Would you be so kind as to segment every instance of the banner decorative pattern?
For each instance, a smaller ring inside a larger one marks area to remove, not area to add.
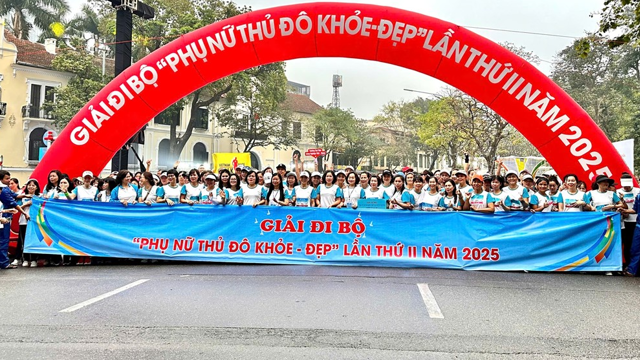
[[[203,205],[149,206],[137,204],[126,208],[118,203],[97,203],[34,199],[25,247],[27,253],[127,258],[278,264],[314,264],[360,266],[417,267],[482,270],[581,271],[621,271],[620,215],[616,213],[540,213],[514,212],[489,215],[466,212],[434,212],[276,207],[218,207]]]

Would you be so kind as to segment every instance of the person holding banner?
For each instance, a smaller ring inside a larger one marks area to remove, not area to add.
[[[469,210],[482,213],[494,213],[495,211],[494,200],[490,193],[484,191],[483,186],[483,179],[482,175],[474,175],[472,179],[472,185],[473,191],[465,198],[465,202],[463,208],[466,211],[470,211]]]
[[[443,194],[438,203],[438,208],[442,209],[445,211],[458,211],[462,210],[462,201],[459,195],[460,191],[456,187],[456,183],[452,179],[448,179],[444,181]]]
[[[98,189],[92,186],[93,175],[91,171],[84,171],[82,175],[83,182],[82,186],[79,186],[73,189],[73,194],[75,199],[79,201],[95,201],[98,194]]]
[[[347,185],[343,191],[345,202],[345,207],[350,208],[356,209],[358,205],[358,199],[365,199],[365,193],[363,189],[359,185],[360,180],[357,174],[352,171],[347,176]]]
[[[495,212],[499,212],[510,211],[511,204],[511,200],[506,192],[503,191],[504,185],[504,178],[499,175],[493,175],[491,178],[491,194],[494,200],[494,206]]]
[[[212,205],[216,205],[220,204],[225,205],[226,203],[226,195],[225,190],[220,188],[216,187],[215,176],[212,174],[207,174],[204,179],[206,186],[200,190],[200,196],[199,203],[203,204]]]
[[[389,200],[387,193],[383,189],[379,188],[379,178],[376,176],[371,176],[369,180],[369,186],[365,191],[365,199],[380,199]]]
[[[55,199],[62,200],[72,200],[76,197],[75,196],[72,192],[74,188],[73,182],[70,179],[66,177],[62,177],[59,182],[58,187],[58,188]]]
[[[338,187],[344,191],[344,190],[346,187],[346,172],[343,170],[338,170],[340,171],[336,172],[336,178],[335,183]]]
[[[314,189],[311,197],[311,202],[310,206],[316,207],[320,207],[319,196],[320,186],[322,182],[322,175],[319,171],[314,171],[311,175],[311,185]]]
[[[512,170],[508,170],[505,176],[507,182],[507,186],[502,189],[509,197],[511,202],[510,210],[515,211],[523,211],[528,209],[529,203],[529,191],[525,187],[518,183],[518,174]]]
[[[243,204],[248,205],[254,207],[258,206],[262,200],[263,191],[263,187],[257,184],[257,176],[255,171],[251,169],[247,174],[245,178],[246,180],[246,184],[242,185]],[[282,163],[278,166],[283,165]]]
[[[627,267],[623,273],[626,276],[636,276],[640,262],[640,226],[638,226],[638,222],[640,221],[640,217],[636,217],[636,225],[634,231],[632,243],[630,250],[630,260]],[[640,195],[637,195],[635,199],[633,208],[628,212],[631,214],[636,214],[640,213]]]
[[[589,210],[602,212],[605,211],[616,211],[621,208],[625,208],[626,204],[620,199],[615,191],[610,191],[609,188],[614,182],[614,180],[609,178],[605,175],[597,175],[595,182],[599,189],[590,191],[585,194],[585,201]]]
[[[125,207],[129,204],[136,204],[137,200],[138,188],[134,185],[130,183],[133,178],[132,174],[127,170],[120,170],[116,178],[116,183],[117,185],[111,193],[111,200],[116,202],[120,202]]]
[[[622,188],[618,190],[618,195],[625,203],[627,207],[618,209],[624,219],[624,226],[622,229],[622,238],[624,258],[624,264],[629,264],[630,258],[630,251],[636,225],[637,215],[633,210],[636,198],[640,193],[640,189],[633,186],[633,177],[628,173],[623,173],[621,177],[620,184]]]
[[[392,183],[392,173],[389,169],[385,169],[382,174],[382,183],[379,187],[384,190],[387,195],[390,200],[395,191],[395,187]]]
[[[398,174],[394,178],[393,182],[394,186],[394,192],[390,198],[389,205],[389,209],[400,210],[409,210],[413,209],[413,206],[411,196],[407,190],[405,189],[403,176]]]
[[[410,202],[414,205],[413,210],[427,210],[421,207],[425,204],[423,198],[425,194],[424,190],[423,192],[424,181],[421,176],[415,179],[413,189],[408,190],[411,197],[411,201]]]
[[[168,184],[162,186],[157,189],[157,203],[165,203],[170,206],[172,206],[180,201],[180,197],[181,187],[177,184],[178,174],[177,170],[171,168],[167,173]]]
[[[239,176],[235,174],[229,174],[229,187],[223,189],[225,193],[226,200],[226,204],[233,205],[243,205],[243,191],[240,185],[241,180]]]
[[[48,176],[48,180],[47,184],[44,189],[44,199],[55,199],[58,190],[59,180],[63,177],[61,172],[58,170],[52,170]]]
[[[263,188],[262,193],[262,200],[256,205],[280,206],[288,206],[288,199],[285,198],[285,193],[284,188],[282,182],[282,176],[278,173],[273,175],[271,183],[267,188]]]
[[[360,175],[360,182],[359,186],[364,190],[366,191],[369,186],[369,181],[371,177],[371,174],[365,171],[363,171]]]
[[[149,206],[154,203],[156,203],[157,197],[157,191],[158,187],[155,185],[155,181],[152,174],[148,171],[141,174],[141,185],[138,191],[138,202],[143,203]]]
[[[558,201],[560,193],[559,190],[560,186],[560,182],[556,176],[549,176],[548,181],[549,193],[549,197],[550,197],[553,204],[551,212],[557,212],[558,210]]]
[[[25,254],[23,253],[28,222],[25,216],[21,214],[19,221],[19,234],[18,238],[19,240],[15,256],[17,259],[22,258],[22,267],[37,267],[37,255],[33,255],[29,253]],[[26,184],[24,192],[25,197],[22,199],[21,206],[27,213],[32,203],[32,198],[40,196],[40,187],[38,181],[34,179],[29,179]]]
[[[287,175],[287,182],[285,186],[284,187],[285,198],[288,201],[289,205],[294,206],[295,190],[297,184],[298,186],[296,173],[290,172]]]
[[[194,168],[189,171],[188,175],[189,183],[183,185],[180,192],[180,203],[185,203],[191,205],[199,203],[201,196],[201,192],[202,188],[199,183],[200,179],[200,175],[197,169]]]
[[[563,178],[564,182],[565,190],[561,191],[560,195],[558,197],[558,208],[560,212],[583,212],[583,207],[588,206],[585,200],[585,194],[577,189],[578,179],[575,174],[568,174]]]
[[[553,207],[553,201],[547,193],[548,187],[548,179],[542,177],[537,180],[536,185],[537,191],[532,194],[530,200],[531,212],[551,212]]]
[[[322,184],[319,185],[319,190],[316,192],[318,196],[319,203],[319,207],[324,208],[342,208],[343,193],[342,189],[337,186],[334,182],[335,176],[334,172],[331,170],[326,170],[322,178]]]
[[[229,180],[231,175],[230,171],[226,169],[222,169],[219,173],[219,179],[218,188],[221,189],[225,189],[230,187]]]
[[[97,194],[96,199],[96,201],[101,202],[110,202],[111,198],[111,192],[115,187],[116,186],[115,179],[114,179],[110,177],[106,177],[102,182],[101,191]]]
[[[293,205],[297,207],[308,207],[313,206],[312,201],[315,197],[315,190],[309,183],[309,172],[303,170],[300,174],[300,185],[295,186],[293,193],[294,195],[292,201]]]

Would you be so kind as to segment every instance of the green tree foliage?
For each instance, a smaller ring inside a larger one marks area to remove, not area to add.
[[[69,6],[66,0],[2,0],[0,3],[0,17],[10,15],[10,29],[17,38],[22,39],[28,39],[34,27],[44,31],[49,30],[49,26],[55,22],[59,22],[62,17],[69,12]]]
[[[373,121],[377,128],[379,140],[387,143],[376,151],[377,156],[386,158],[388,167],[393,168],[414,163],[417,157],[417,152],[423,150],[427,152],[435,162],[440,149],[427,147],[426,143],[422,142],[418,134],[420,126],[419,117],[427,112],[431,101],[423,98],[419,98],[410,102],[403,101],[397,102],[392,101],[384,105],[381,113],[374,117]],[[393,142],[384,136],[390,133],[394,135]]]
[[[273,146],[276,150],[297,145],[297,140],[292,130],[292,112],[283,106],[287,91],[287,83],[283,63],[275,63],[254,68],[241,73],[234,77],[235,81],[230,91],[226,94],[225,101],[217,107],[216,116],[220,125],[228,129],[226,134],[236,139],[236,144],[243,146],[237,148],[237,152],[248,152],[255,147]]]
[[[636,120],[640,114],[639,108],[640,104],[640,49],[629,44],[622,45],[611,48],[593,36],[585,39],[580,39],[559,53],[552,71],[552,79],[568,93],[592,118],[604,132],[612,142],[632,138],[638,139]],[[586,41],[591,44],[590,51],[586,54],[581,53],[578,46]],[[637,155],[635,161],[637,164],[640,159]]]
[[[309,129],[309,137],[316,139],[316,146],[322,148],[327,152],[326,161],[331,154],[338,154],[341,164],[356,167],[368,156],[374,152],[378,144],[375,139],[371,135],[370,129],[365,120],[356,118],[352,111],[333,107],[329,107],[317,112],[308,122],[306,128]]]
[[[52,103],[47,102],[43,104],[45,111],[50,112],[54,120],[54,125],[60,129],[64,127],[88,101],[104,87],[108,79],[103,78],[95,57],[83,51],[75,51],[67,50],[57,55],[54,59],[52,65],[55,70],[74,74],[66,87],[53,89],[56,101]]]
[[[613,37],[607,44],[612,48],[630,43],[637,44],[640,39],[640,0],[605,0],[604,6],[598,15],[600,15],[599,30],[599,36],[605,36],[612,33]],[[584,50],[585,45],[590,43],[582,40],[579,44]]]

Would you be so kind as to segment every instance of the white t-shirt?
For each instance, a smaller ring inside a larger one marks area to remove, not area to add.
[[[563,190],[558,197],[558,203],[564,203],[564,212],[579,212],[583,211],[582,206],[576,207],[573,205],[578,201],[585,201],[585,195],[582,191],[578,191],[572,195],[568,190]]]
[[[200,189],[200,193],[199,202],[200,204],[215,205],[222,204],[222,199],[218,188],[214,186],[213,190],[209,190],[205,187]],[[226,197],[226,192],[225,195]]]
[[[550,197],[549,195],[543,195],[538,192],[536,192],[531,195],[530,200],[530,204],[534,205],[538,205],[538,206],[543,208],[544,209],[540,212],[551,212],[552,207],[553,205],[553,201]]]
[[[438,207],[445,208],[445,211],[455,211],[454,206],[456,207],[460,206],[460,199],[454,200],[453,196],[449,197],[445,195],[441,194],[441,197],[438,204]]]
[[[621,201],[616,192],[610,191],[606,191],[603,193],[598,190],[591,190],[585,194],[585,201],[596,208],[595,211],[603,211],[604,206],[613,205]]]
[[[188,200],[196,201],[196,202],[200,201],[202,188],[199,184],[195,187],[190,183],[187,184],[183,185],[180,193],[181,195],[185,195],[185,199]]]
[[[261,201],[262,195],[263,187],[259,185],[255,185],[254,188],[251,188],[247,185],[242,185],[243,200],[244,200],[243,204],[246,205],[252,206],[257,203]]]
[[[414,199],[414,209],[419,210],[426,211],[430,211],[437,207],[440,199],[442,197],[440,193],[432,194],[430,192],[423,189],[419,194],[415,190],[411,190],[410,193]]]
[[[342,190],[338,186],[334,184],[330,187],[327,187],[324,183],[319,186],[320,208],[330,208],[336,200],[338,198],[342,198],[343,194],[342,195]]]
[[[242,198],[243,196],[243,192],[242,188],[241,188],[236,191],[235,191],[230,188],[225,188],[224,190],[225,192],[227,204],[233,205],[237,205],[237,199],[238,197]]]
[[[518,211],[519,210],[524,210],[524,205],[520,201],[520,197],[526,200],[529,198],[529,194],[528,190],[524,187],[522,185],[518,184],[516,189],[511,189],[507,186],[502,189],[503,192],[506,193],[511,201],[510,209]]]
[[[640,193],[640,188],[633,187],[630,192],[626,192],[623,187],[616,192],[623,196],[621,200],[625,202],[628,208],[629,209],[633,209],[637,195]],[[626,222],[636,222],[638,214],[629,214],[629,216],[623,220]]]
[[[157,199],[157,193],[158,187],[154,185],[149,191],[146,190],[144,186],[141,186],[138,192],[138,197],[143,201],[149,201],[153,203],[155,203]]]
[[[302,187],[302,185],[297,185],[294,189],[296,199],[295,206],[298,207],[309,207],[310,201],[312,197],[312,193],[314,192],[314,188],[310,185],[305,188]]]
[[[508,208],[512,207],[511,206],[511,202],[509,197],[507,193],[503,191],[501,191],[501,193],[497,195],[493,192],[491,194],[494,200],[494,206],[495,212],[503,212],[505,211],[503,207],[496,204],[497,202],[501,202]]]
[[[84,185],[74,188],[73,193],[74,193],[76,197],[75,199],[79,201],[94,201],[96,196],[98,192],[97,188],[96,188],[92,186],[87,189]]]
[[[395,186],[391,182],[390,186],[386,187],[383,185],[382,184],[379,188],[383,190],[387,195],[389,199],[391,199],[395,190]]]
[[[101,190],[96,197],[97,201],[102,202],[109,202],[110,200],[110,195],[107,194],[107,190]]]
[[[386,194],[385,190],[381,188],[379,188],[374,192],[372,189],[370,185],[365,191],[365,198],[368,199],[385,199],[384,195]]]
[[[125,188],[123,187],[119,187],[118,190],[118,197],[117,201],[125,201],[128,203],[132,203],[133,201],[137,201],[137,193],[136,189],[132,186],[129,186]]]
[[[180,193],[182,188],[180,185],[176,184],[176,185],[177,186],[173,187],[172,186],[168,184],[163,186],[157,190],[157,195],[163,199],[168,200],[170,199],[174,202],[179,202],[180,197]]]
[[[468,194],[469,198],[469,203],[471,208],[486,208],[488,207],[488,203],[493,202],[494,202],[494,200],[491,195],[491,194],[483,190],[482,193],[478,194],[474,193],[470,193]]]
[[[365,197],[365,193],[363,189],[358,185],[357,184],[354,188],[348,187],[347,186],[344,190],[343,188],[343,193],[345,201],[345,206],[350,207],[351,207],[355,204],[357,207],[357,201],[360,199],[364,199]]]

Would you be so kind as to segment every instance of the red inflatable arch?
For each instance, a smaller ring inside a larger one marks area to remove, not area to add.
[[[155,51],[126,70],[106,86],[72,119],[46,154],[33,176],[45,182],[49,170],[58,169],[72,176],[79,176],[84,169],[99,173],[121,146],[151,119],[172,104],[199,88],[226,76],[263,64],[300,58],[325,57],[343,57],[383,62],[414,70],[441,80],[467,93],[490,107],[520,131],[541,153],[560,174],[575,173],[581,178],[593,180],[597,173],[617,177],[628,168],[612,144],[585,111],[558,86],[529,63],[495,43],[457,25],[421,14],[394,8],[361,4],[333,3],[306,3],[251,12],[212,24],[185,35]]]

